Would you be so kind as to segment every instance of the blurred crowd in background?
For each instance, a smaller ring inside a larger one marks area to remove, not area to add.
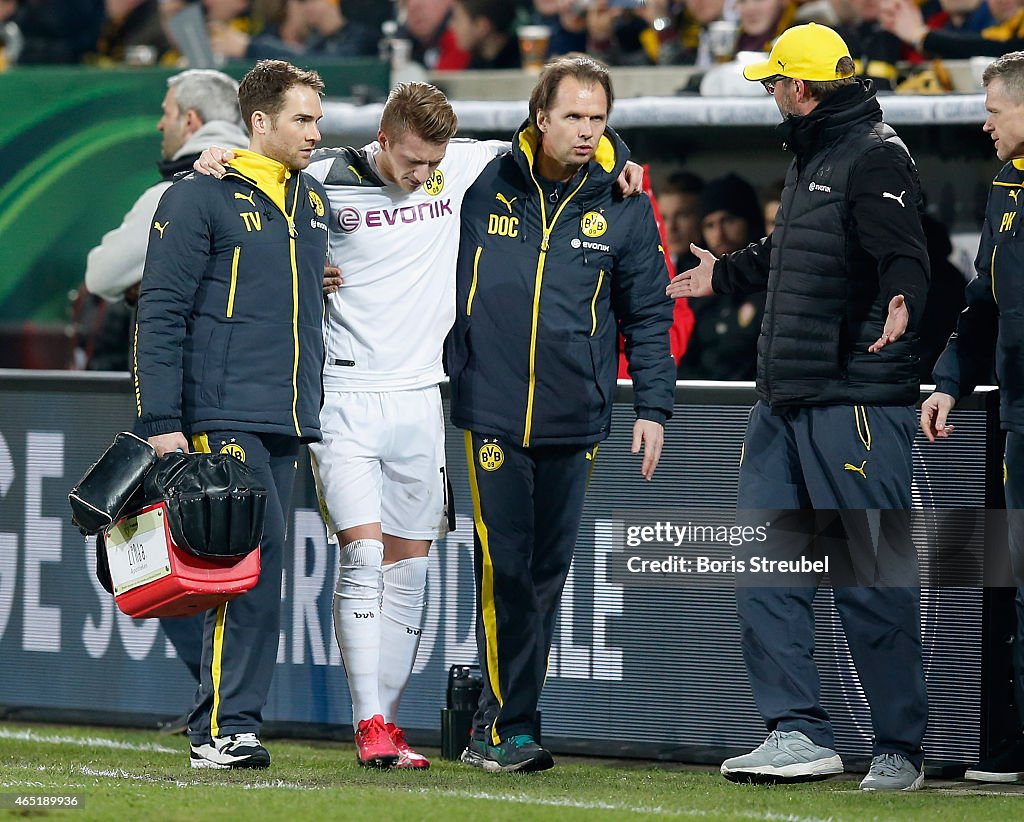
[[[738,52],[765,52],[788,26],[814,21],[833,26],[849,44],[859,74],[870,77],[882,91],[904,83],[909,91],[943,90],[941,57],[994,56],[1024,47],[1024,0],[783,0],[0,0],[0,66],[55,64],[188,66],[171,21],[187,10],[206,34],[216,63],[276,58],[292,61],[365,57],[414,62],[427,71],[514,69],[537,57],[528,37],[542,36],[540,58],[582,50],[614,66],[688,65],[703,68],[732,60]],[[691,241],[720,255],[738,249],[770,232],[782,182],[760,192],[736,174],[706,181],[689,170],[667,168],[652,176],[676,271],[692,267]],[[717,297],[693,302],[694,323],[678,373],[681,379],[752,380],[764,300]],[[922,330],[921,375],[926,380],[963,303],[964,274],[950,262],[950,238],[946,227],[929,218],[927,226],[934,281]],[[75,368],[125,369],[121,307],[92,299],[82,291],[75,296]]]
[[[190,6],[199,6],[217,60],[268,58],[390,56],[395,41],[407,42],[410,58],[430,71],[520,67],[519,29],[532,24],[547,27],[547,56],[582,50],[613,65],[712,65],[743,51],[767,51],[785,28],[814,20],[837,29],[850,46],[860,74],[872,77],[881,88],[891,88],[900,78],[900,67],[943,57],[995,56],[1024,47],[1024,0],[738,0],[0,0],[0,64],[157,64],[181,67],[186,65],[169,21]]]

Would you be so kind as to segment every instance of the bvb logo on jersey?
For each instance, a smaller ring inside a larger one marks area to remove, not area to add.
[[[605,234],[608,228],[608,223],[604,216],[600,213],[595,211],[589,211],[582,216],[581,221],[581,229],[586,236],[593,238],[599,237]]]
[[[322,200],[316,192],[312,190],[308,192],[310,202],[315,212],[316,216],[323,217],[325,213],[325,208]]]
[[[226,443],[222,446],[219,453],[224,453],[232,456],[244,463],[246,458],[244,449],[234,441]]]
[[[502,449],[497,443],[490,442],[486,442],[479,448],[478,455],[480,466],[486,471],[494,471],[499,469],[502,465],[504,461],[504,455]]]
[[[431,174],[422,187],[425,192],[432,196],[437,196],[443,191],[444,185],[444,176],[441,170],[438,168]]]

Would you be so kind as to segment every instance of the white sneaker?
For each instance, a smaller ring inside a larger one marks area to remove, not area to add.
[[[821,780],[844,771],[843,763],[835,750],[818,746],[800,731],[772,731],[762,744],[748,754],[728,759],[722,763],[721,772],[726,779],[735,782],[774,783],[791,783]]]
[[[873,758],[868,772],[860,784],[860,790],[871,791],[881,790],[892,791],[913,791],[921,788],[924,780],[923,768],[918,770],[909,759],[900,754],[890,753],[880,755]]]
[[[227,736],[213,738],[212,742],[200,745],[191,744],[190,764],[192,768],[231,769],[263,769],[269,767],[271,760],[269,752],[263,747],[255,733],[240,733]]]

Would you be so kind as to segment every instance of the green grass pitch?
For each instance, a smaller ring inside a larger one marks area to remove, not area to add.
[[[905,794],[871,794],[858,791],[857,775],[806,785],[764,787],[729,784],[712,768],[556,756],[556,769],[538,774],[487,774],[434,756],[428,772],[379,772],[358,768],[351,744],[266,740],[274,760],[269,771],[194,771],[189,768],[186,739],[137,730],[0,723],[0,817],[40,819],[194,822],[199,820],[317,822],[321,820],[430,820],[488,822],[492,820],[553,820],[682,819],[781,822],[904,820],[999,822],[1024,818],[1024,787],[928,780],[923,791]],[[15,796],[78,795],[80,807],[59,809],[14,804]]]

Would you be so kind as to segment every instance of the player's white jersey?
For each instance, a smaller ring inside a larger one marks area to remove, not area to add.
[[[460,211],[465,193],[489,161],[510,149],[507,142],[452,139],[444,159],[426,183],[411,194],[381,178],[375,159],[381,147],[375,142],[359,150],[349,148],[317,150],[307,171],[326,185],[330,208],[330,261],[342,268],[343,286],[329,298],[325,331],[326,355],[324,383],[327,390],[388,391],[420,388],[443,381],[442,347],[455,318],[455,275],[460,233]]]

